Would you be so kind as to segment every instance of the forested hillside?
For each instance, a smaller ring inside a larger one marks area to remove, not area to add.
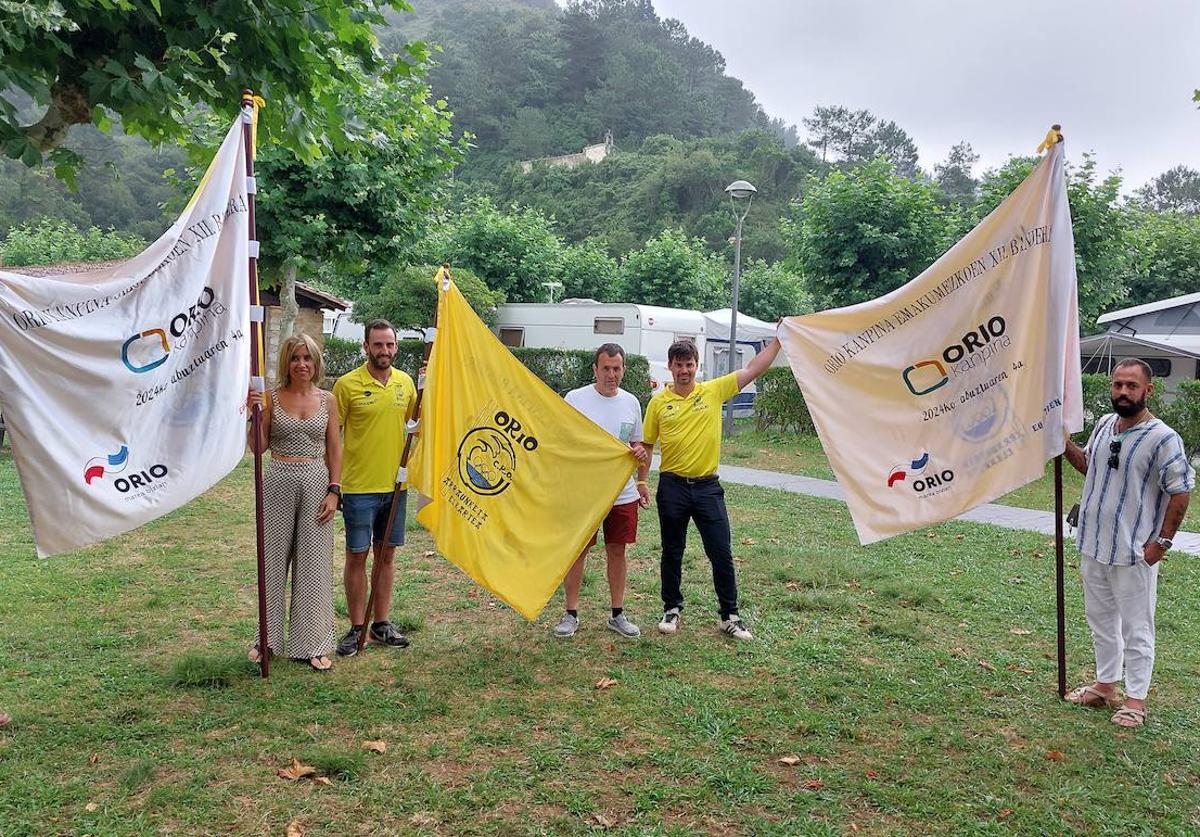
[[[922,269],[1002,198],[1031,167],[1031,158],[1015,158],[996,170],[980,172],[967,136],[942,160],[921,160],[900,114],[874,114],[830,103],[792,125],[763,109],[742,82],[728,74],[721,53],[690,35],[680,22],[661,18],[648,0],[573,0],[563,8],[551,0],[414,0],[413,12],[389,12],[378,33],[382,50],[408,65],[406,102],[436,108],[440,99],[454,116],[447,129],[437,116],[411,128],[423,144],[392,155],[387,184],[369,185],[373,163],[353,168],[363,194],[389,195],[403,184],[409,201],[381,212],[355,202],[334,183],[341,162],[292,164],[280,150],[265,151],[267,162],[289,177],[276,185],[262,178],[266,209],[272,187],[285,190],[277,205],[295,207],[281,250],[296,254],[306,277],[361,300],[411,274],[410,267],[449,260],[485,282],[494,299],[541,300],[551,293],[699,307],[727,302],[735,216],[723,189],[732,180],[749,179],[759,190],[745,225],[743,309],[762,318],[851,302],[886,292]],[[1069,176],[1079,262],[1082,322],[1089,329],[1101,311],[1200,288],[1200,173],[1178,166],[1123,200],[1120,177],[1097,171],[1085,153],[1073,158]],[[75,128],[68,143],[86,160],[73,194],[46,168],[30,169],[11,159],[0,164],[0,238],[16,225],[47,217],[154,238],[188,190],[162,173],[181,171],[182,152],[89,127]],[[520,161],[580,151],[610,131],[615,143],[604,161],[568,168],[537,162],[525,173]],[[437,164],[422,165],[422,153],[437,155]],[[470,144],[461,154],[449,134]]]

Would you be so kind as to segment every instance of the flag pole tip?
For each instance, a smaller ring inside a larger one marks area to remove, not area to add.
[[[1063,135],[1061,132],[1061,124],[1053,124],[1043,140],[1038,146],[1036,150],[1039,154],[1044,151],[1047,151],[1055,145],[1064,141]]]

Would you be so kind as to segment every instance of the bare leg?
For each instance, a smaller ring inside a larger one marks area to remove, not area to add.
[[[374,547],[374,557],[373,580],[377,578],[373,604],[374,616],[373,621],[379,622],[387,621],[389,617],[394,585],[394,578],[395,568],[394,559],[396,547],[388,544],[376,543]],[[365,601],[362,608],[365,612]]]
[[[585,548],[568,572],[564,580],[565,598],[565,610],[577,610],[578,606],[586,556],[589,548]]]
[[[611,604],[612,608],[623,608],[623,601],[625,592],[627,573],[626,551],[627,545],[622,543],[618,544],[605,543],[605,548],[607,563],[607,578],[610,590]]]
[[[343,578],[346,597],[352,625],[365,625],[366,589],[367,585],[365,570],[368,551],[353,553],[347,551]]]

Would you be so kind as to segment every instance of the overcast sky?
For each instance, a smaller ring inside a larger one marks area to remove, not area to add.
[[[680,19],[693,34],[725,55],[728,73],[742,80],[769,113],[799,126],[816,105],[844,105],[895,121],[916,140],[922,168],[931,169],[957,141],[968,140],[982,159],[976,173],[1015,154],[1031,154],[1052,122],[1062,123],[1070,159],[1094,149],[1101,172],[1121,168],[1127,192],[1177,163],[1200,169],[1200,113],[1191,96],[1200,83],[1200,0],[1008,0],[1004,3],[975,0],[653,0],[660,16]]]

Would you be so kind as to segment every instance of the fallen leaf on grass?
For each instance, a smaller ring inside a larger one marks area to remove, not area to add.
[[[439,825],[439,821],[430,814],[423,812],[419,812],[410,817],[410,824],[416,827],[434,827]]]
[[[99,753],[93,753],[89,758],[89,765],[95,765],[99,762],[100,758]]]
[[[814,791],[818,791],[824,788],[825,784],[822,780],[816,779],[810,779],[801,783],[801,787],[807,790]]]
[[[757,540],[751,537],[741,538],[741,545],[753,545],[757,544]]]
[[[955,656],[965,656],[967,652],[965,648],[957,646],[949,649],[948,653]]]
[[[789,590],[796,590],[800,588],[800,584],[794,581],[790,581],[785,583],[785,588]]]
[[[613,827],[613,823],[603,815],[598,813],[593,816],[595,823],[605,829],[609,829]]]
[[[933,532],[929,532],[928,534],[927,532],[927,538],[930,539],[937,539],[938,537],[937,533]]]
[[[1055,750],[1051,750],[1046,753],[1046,759],[1054,761],[1062,761],[1066,758],[1062,752]]]
[[[788,766],[794,766],[800,763],[801,759],[797,756],[784,756],[779,759],[778,763]]]
[[[384,740],[367,740],[362,742],[362,748],[366,750],[381,754],[386,753],[387,745]]]
[[[865,776],[870,779],[874,779],[878,777],[877,771],[873,770],[868,770],[865,772]]]
[[[317,774],[316,768],[302,763],[297,759],[293,757],[291,763],[288,767],[280,768],[277,772],[278,777],[293,781],[310,776]]]
[[[984,669],[989,672],[995,672],[995,668],[992,664],[985,660],[981,660],[983,659],[977,661],[980,667]]]
[[[319,785],[328,786],[332,786],[332,781],[328,777],[322,776],[318,776],[314,778],[314,783]]]
[[[288,823],[286,834],[286,837],[304,837],[305,829],[301,820],[295,819]]]
[[[1010,817],[1014,813],[1013,809],[1004,808],[999,813],[999,819],[1006,819]]]
[[[1034,550],[1032,553],[1033,557],[1038,558],[1044,558],[1044,553],[1039,550]]]
[[[778,544],[782,541],[778,538],[772,538],[767,538],[767,542],[771,544]]]
[[[1010,628],[1010,633],[1014,635],[1023,636],[1030,635],[1032,632],[1029,630],[1021,628]]]
[[[85,805],[85,811],[90,812],[95,812],[100,806],[94,802],[90,802]]]
[[[422,553],[422,557],[427,558],[436,556],[436,551],[432,550],[427,550]]]
[[[595,685],[596,690],[604,690],[609,689],[617,685],[619,681],[606,677],[602,677]]]
[[[1023,668],[1014,663],[1010,663],[1006,666],[1006,670],[1023,674],[1027,675],[1032,674],[1032,670],[1025,668]]]

